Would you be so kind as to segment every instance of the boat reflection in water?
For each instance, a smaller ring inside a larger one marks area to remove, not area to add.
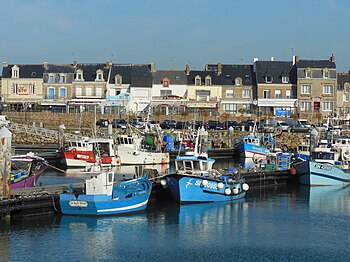
[[[311,187],[307,186],[301,186],[300,190],[309,198],[309,207],[310,211],[320,213],[327,213],[350,212],[350,185],[342,187],[343,186],[315,186]]]

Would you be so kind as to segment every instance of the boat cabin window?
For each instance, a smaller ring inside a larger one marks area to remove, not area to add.
[[[200,170],[200,162],[198,161],[193,161],[193,166],[194,170]]]
[[[17,173],[21,172],[28,171],[31,163],[30,161],[12,161],[11,164],[11,173]]]
[[[113,174],[111,171],[108,175],[108,179],[109,183],[113,182]]]
[[[185,170],[192,170],[193,169],[192,166],[192,161],[184,161],[184,164]]]
[[[316,160],[318,159],[319,160],[335,160],[335,154],[330,152],[312,152],[312,158]]]

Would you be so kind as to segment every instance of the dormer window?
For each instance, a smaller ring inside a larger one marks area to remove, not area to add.
[[[49,83],[54,83],[54,75],[49,75]]]
[[[83,70],[79,69],[80,70],[77,70],[76,80],[81,81],[83,81],[84,80],[83,75]]]
[[[200,76],[196,76],[195,79],[195,84],[196,86],[200,86],[201,84],[201,77]]]
[[[307,78],[311,78],[311,69],[309,68],[308,67],[305,71],[305,77]]]
[[[323,78],[329,78],[329,71],[327,68],[323,70]]]
[[[285,76],[283,76],[282,79],[282,83],[288,83],[289,81],[289,77]]]
[[[242,81],[241,78],[236,78],[235,81],[235,85],[238,86],[242,85]]]
[[[164,78],[162,81],[163,87],[169,87],[170,83],[170,80],[168,78]]]
[[[118,74],[118,75],[115,76],[115,81],[116,85],[121,85],[122,83],[122,76]]]
[[[207,86],[211,86],[212,84],[212,80],[210,76],[206,76],[205,81],[205,85]]]
[[[60,82],[62,83],[66,83],[66,76],[64,75],[60,75]]]
[[[273,77],[271,76],[266,76],[265,79],[266,83],[272,83],[273,79]]]
[[[16,65],[12,67],[12,78],[19,78],[19,69],[17,65]]]
[[[95,81],[104,81],[103,74],[103,70],[100,69],[96,71],[96,77]]]

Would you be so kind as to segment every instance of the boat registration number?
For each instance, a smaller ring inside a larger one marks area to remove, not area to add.
[[[217,183],[209,182],[208,183],[208,184],[204,186],[205,185],[202,185],[202,180],[196,180],[195,183],[196,186],[202,186],[208,188],[215,189],[217,189]]]
[[[85,201],[69,201],[69,205],[73,207],[87,207],[88,205],[89,204]]]
[[[315,164],[315,168],[324,170],[328,171],[332,170],[332,167],[327,165]]]

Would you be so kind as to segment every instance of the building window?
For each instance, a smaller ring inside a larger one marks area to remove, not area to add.
[[[118,75],[116,75],[115,79],[116,85],[121,85],[122,83],[122,76]]]
[[[345,113],[348,114],[350,113],[350,107],[345,107]]]
[[[289,81],[289,77],[283,76],[282,79],[282,83],[288,83]]]
[[[242,98],[250,98],[251,96],[251,90],[242,90]]]
[[[12,78],[19,78],[19,68],[15,65],[16,66],[12,67]]]
[[[323,78],[329,78],[329,73],[328,69],[324,69],[323,72]]]
[[[92,95],[92,87],[86,87],[85,91],[85,95],[89,97],[93,96]]]
[[[333,111],[333,102],[323,102],[323,111]]]
[[[282,99],[282,97],[281,90],[275,90],[275,99]]]
[[[212,84],[211,77],[209,76],[208,75],[205,79],[205,85],[207,86],[211,86]]]
[[[200,76],[196,76],[195,79],[195,84],[196,86],[200,86],[201,84],[201,77]]]
[[[65,98],[66,96],[66,88],[62,87],[59,89],[59,94],[60,98]]]
[[[226,90],[226,98],[234,98],[234,90]]]
[[[286,99],[291,99],[291,90],[286,90]]]
[[[331,85],[324,85],[323,88],[323,94],[333,94],[333,86]]]
[[[235,80],[235,84],[236,86],[240,86],[242,83],[242,82],[241,78],[236,78]]]
[[[54,83],[54,75],[49,75],[49,83]]]
[[[35,90],[36,92],[35,88],[35,84],[33,83],[29,85],[29,93],[31,94],[35,94]]]
[[[65,75],[61,75],[60,77],[60,81],[61,83],[65,83],[66,81],[66,76]]]
[[[225,113],[234,114],[238,113],[237,112],[237,104],[232,104],[224,103],[226,104],[222,104],[222,108]]]
[[[311,85],[302,85],[301,88],[301,94],[311,94]]]
[[[167,96],[172,94],[172,90],[162,90],[161,89],[160,94],[162,97]]]
[[[205,101],[209,100],[210,95],[210,91],[208,90],[197,90],[196,92],[196,96],[198,101]]]
[[[83,75],[83,70],[79,69],[78,68],[77,73],[76,80],[81,81],[83,81],[84,80]]]
[[[264,90],[263,93],[263,98],[265,99],[269,99],[270,97],[270,90]]]
[[[96,87],[96,96],[101,98],[102,96],[102,87]]]
[[[18,92],[18,84],[13,84],[12,92],[13,94],[17,94]]]
[[[242,104],[242,108],[243,112],[248,113],[252,112],[251,111],[251,104]]]
[[[349,93],[350,87],[348,86],[345,87],[345,92],[348,93]]]
[[[51,86],[48,90],[48,99],[50,100],[54,100],[55,98],[55,89],[52,87]]]
[[[345,94],[347,95],[344,95],[344,100],[345,102],[349,102],[350,100],[350,95],[349,94]]]
[[[78,96],[82,96],[82,88],[80,87],[76,87],[76,94],[77,98]]]
[[[273,77],[271,76],[266,76],[265,79],[266,83],[272,83],[273,79]]]
[[[164,78],[162,81],[163,87],[169,87],[170,83],[170,80],[168,78]]]
[[[306,69],[305,72],[305,77],[307,78],[311,78],[311,70],[310,69]]]
[[[310,111],[311,109],[311,102],[301,102],[300,105],[300,110],[303,111]]]

